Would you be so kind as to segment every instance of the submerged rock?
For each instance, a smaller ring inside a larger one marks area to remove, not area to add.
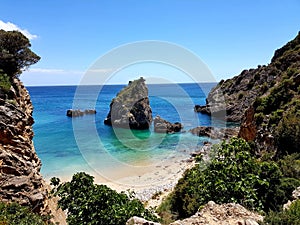
[[[112,126],[117,127],[132,129],[144,130],[149,128],[152,122],[152,110],[150,106],[148,95],[148,89],[145,83],[145,79],[141,77],[139,80],[130,81],[128,85],[120,91],[117,95],[111,102],[110,106],[110,110],[108,114],[106,119],[104,120],[104,124]]]
[[[154,131],[158,133],[169,133],[180,132],[183,127],[181,123],[178,122],[174,123],[170,123],[170,122],[163,119],[159,116],[156,116],[154,120]]]

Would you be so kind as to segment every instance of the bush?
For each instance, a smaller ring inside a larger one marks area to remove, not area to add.
[[[138,199],[133,199],[132,193],[129,197],[124,193],[118,193],[115,191],[104,185],[98,185],[93,183],[93,177],[85,173],[81,172],[74,175],[71,181],[61,184],[58,178],[51,178],[51,184],[55,186],[53,193],[61,198],[58,202],[58,204],[63,210],[67,210],[67,222],[70,224],[86,224],[93,225],[91,224],[104,225],[118,225],[125,224],[128,219],[133,216],[137,216],[144,217],[145,219],[157,221],[157,218],[149,211],[145,209],[143,205]]]
[[[30,209],[26,207],[18,205],[17,203],[6,203],[0,202],[0,224],[3,225],[33,225],[31,224],[39,225],[54,224],[50,222],[49,223],[50,216],[41,216],[34,213],[30,211]]]
[[[299,110],[290,110],[283,118],[276,129],[274,137],[275,137],[275,143],[278,148],[277,155],[278,158],[280,158],[284,155],[295,153],[297,153],[300,148],[300,115],[298,111]]]
[[[6,93],[10,90],[11,86],[11,84],[9,76],[8,76],[5,74],[1,72],[1,69],[0,71],[0,89],[5,93]]]
[[[300,200],[296,200],[298,201],[293,202],[289,208],[280,212],[270,212],[264,219],[263,223],[260,224],[267,225],[299,225],[300,223]]]
[[[168,200],[171,203],[169,207],[173,214],[177,214],[179,218],[184,218],[192,215],[197,211],[200,206],[205,204],[212,199],[217,203],[225,203],[232,202],[239,203],[250,209],[260,210],[263,209],[267,211],[271,209],[277,209],[278,199],[274,198],[274,194],[278,190],[280,185],[281,173],[276,163],[272,162],[261,162],[252,156],[250,152],[251,150],[249,145],[244,139],[232,138],[229,143],[225,141],[218,145],[213,146],[212,151],[214,152],[214,156],[203,171],[203,163],[200,163],[190,170],[185,173],[183,178],[179,180]]]

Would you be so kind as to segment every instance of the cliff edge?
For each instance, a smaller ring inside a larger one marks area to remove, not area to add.
[[[211,108],[217,109],[219,104],[218,99],[220,94],[224,96],[225,100],[226,120],[230,122],[239,122],[241,125],[239,136],[249,141],[253,141],[256,145],[257,153],[260,154],[264,151],[271,152],[276,156],[297,152],[300,146],[300,133],[299,129],[300,123],[300,51],[300,31],[296,37],[281,48],[276,50],[270,64],[262,66],[259,65],[256,69],[243,70],[239,75],[225,81],[221,80],[217,86],[210,92],[206,100],[207,105],[195,107],[195,110],[202,113],[211,114]]]
[[[23,206],[27,206],[34,212],[40,214],[52,214],[53,218],[53,222],[59,221],[60,224],[65,224],[66,217],[62,210],[57,210],[57,202],[56,198],[48,198],[48,190],[50,190],[50,186],[46,184],[40,172],[41,166],[41,162],[35,151],[32,139],[34,134],[32,128],[34,121],[32,116],[33,108],[28,91],[19,79],[15,78],[12,81],[12,85],[8,91],[4,91],[0,87],[0,188],[0,201],[5,202],[16,202]]]

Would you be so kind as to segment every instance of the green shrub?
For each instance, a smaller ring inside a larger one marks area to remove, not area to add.
[[[284,111],[281,109],[279,109],[277,110],[271,113],[273,114],[270,115],[270,119],[269,122],[270,126],[277,126],[281,119],[282,119],[283,113]]]
[[[260,224],[267,225],[299,225],[300,223],[300,200],[296,200],[298,201],[293,202],[289,208],[285,210],[278,212],[270,212],[264,219],[263,223]]]
[[[29,208],[22,206],[21,206],[16,203],[6,203],[0,202],[0,224],[3,225],[33,225],[31,224],[39,225],[54,224],[50,222],[49,223],[50,216],[44,216],[38,215],[32,212]]]
[[[298,110],[290,110],[283,118],[278,125],[276,129],[274,137],[275,137],[275,143],[278,148],[277,155],[278,158],[280,158],[284,155],[295,153],[299,152],[300,146],[300,116]]]
[[[263,123],[261,122],[263,122],[265,117],[263,113],[261,111],[260,113],[256,113],[254,116],[254,118],[256,125],[259,125]]]
[[[223,203],[234,202],[239,203],[251,209],[259,210],[263,209],[267,211],[271,209],[277,209],[278,199],[274,199],[274,193],[279,189],[281,173],[276,163],[272,162],[261,162],[252,156],[250,147],[248,143],[242,139],[232,138],[228,144],[225,141],[218,145],[213,146],[214,157],[212,157],[210,163],[206,165],[206,169],[203,170],[203,164],[200,163],[190,170],[185,173],[183,178],[178,182],[169,198],[170,205],[169,207],[172,212],[180,218],[188,217],[194,214],[200,206],[205,204],[209,201],[212,200],[218,203]]]
[[[289,155],[285,156],[281,159],[278,161],[281,170],[284,177],[288,177],[298,179],[300,180],[300,153],[296,153]]]
[[[125,224],[128,219],[133,216],[139,216],[153,221],[157,221],[157,219],[150,211],[145,209],[142,203],[137,199],[133,199],[132,193],[129,197],[124,193],[118,193],[115,191],[104,185],[93,184],[94,178],[86,173],[81,172],[74,175],[71,181],[60,184],[59,178],[52,178],[50,183],[56,187],[53,191],[54,194],[60,197],[58,204],[63,210],[67,210],[67,222],[70,224],[86,224],[90,225],[94,224],[101,225],[118,225]]]
[[[8,76],[5,74],[1,72],[1,69],[0,71],[0,89],[4,91],[5,93],[9,91],[11,87],[11,84],[9,76]]]

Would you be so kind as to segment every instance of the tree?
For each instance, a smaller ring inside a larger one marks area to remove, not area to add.
[[[37,63],[40,59],[40,57],[30,50],[31,45],[28,39],[23,34],[18,31],[8,31],[0,30],[0,69],[6,74],[10,77],[15,77],[21,74],[22,70],[26,69],[31,65]]]
[[[58,202],[59,207],[67,211],[67,222],[70,224],[86,224],[93,225],[91,224],[104,225],[120,225],[125,224],[128,219],[133,216],[137,216],[144,217],[145,219],[157,221],[157,218],[149,210],[145,209],[142,203],[138,199],[134,199],[132,195],[128,196],[124,193],[118,193],[105,185],[94,184],[94,178],[83,172],[75,174],[70,182],[62,183],[61,184],[58,178],[51,178],[51,184],[55,186],[52,192],[60,198]]]

